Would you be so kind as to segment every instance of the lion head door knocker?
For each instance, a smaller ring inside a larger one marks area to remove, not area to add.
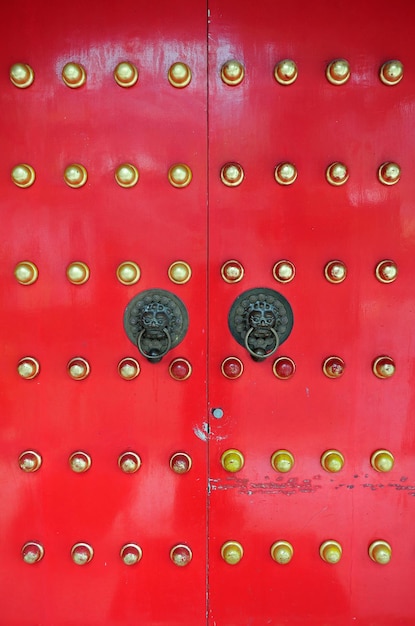
[[[291,306],[284,296],[273,290],[266,288],[255,288],[242,293],[234,302],[229,313],[228,323],[231,333],[238,343],[246,348],[251,356],[256,361],[262,361],[274,354],[277,349],[290,335],[293,325],[293,314]]]
[[[168,352],[182,341],[188,329],[188,314],[185,306],[181,300],[172,293],[161,289],[152,289],[143,292],[134,297],[127,305],[124,316],[124,328],[128,337],[144,357],[153,363],[159,362]]]

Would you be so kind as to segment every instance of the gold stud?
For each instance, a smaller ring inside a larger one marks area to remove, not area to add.
[[[192,74],[190,69],[188,65],[182,62],[177,62],[170,66],[168,73],[168,79],[171,85],[176,88],[184,88],[190,84],[192,78]]]
[[[295,165],[291,163],[287,162],[282,162],[276,166],[274,173],[275,178],[276,182],[280,184],[285,186],[293,184],[297,178],[298,173]]]
[[[392,554],[392,550],[391,545],[387,542],[383,540],[378,540],[373,542],[369,547],[369,555],[372,560],[379,564],[384,565],[388,564],[390,562]]]
[[[26,450],[20,454],[18,460],[20,468],[25,472],[28,473],[36,472],[41,467],[42,463],[42,459],[41,455],[34,451],[30,450]]]
[[[380,356],[375,359],[372,365],[372,370],[376,377],[381,379],[385,379],[389,378],[393,376],[395,372],[395,363],[393,359],[386,355],[384,356]]]
[[[43,547],[40,543],[33,541],[29,541],[22,546],[21,552],[24,563],[33,564],[39,562],[43,557],[45,552]]]
[[[67,266],[66,273],[67,278],[72,284],[79,285],[83,284],[87,282],[90,276],[90,271],[88,266],[84,262],[76,261]]]
[[[342,547],[339,542],[332,540],[328,540],[321,544],[319,551],[321,558],[326,562],[330,564],[335,564],[339,562],[342,556]]]
[[[242,545],[236,541],[226,541],[221,547],[221,555],[224,561],[229,564],[232,565],[239,563],[243,556],[244,552]]]
[[[125,261],[119,265],[116,271],[117,278],[122,284],[127,285],[132,285],[136,283],[140,279],[141,275],[141,271],[139,266],[135,262],[131,261]]]
[[[276,64],[274,71],[274,76],[277,81],[282,85],[290,85],[297,79],[298,73],[297,65],[293,60],[289,59],[285,59]]]
[[[188,545],[182,544],[176,544],[170,551],[170,557],[172,561],[176,566],[183,567],[188,565],[192,559],[192,552]]]
[[[31,186],[35,181],[36,176],[33,167],[27,164],[23,163],[17,165],[12,169],[11,176],[13,183],[17,186],[21,188],[27,188]]]
[[[114,78],[117,84],[122,87],[127,88],[134,86],[138,80],[138,71],[135,65],[129,62],[125,61],[119,63],[116,67],[114,71]]]
[[[331,473],[335,473],[340,471],[344,465],[344,457],[340,451],[331,449],[324,452],[321,458],[321,464],[324,470]]]
[[[192,172],[189,166],[183,163],[179,163],[170,167],[168,174],[168,179],[171,185],[177,188],[183,188],[189,185],[192,179]]]
[[[86,360],[81,357],[74,357],[68,362],[67,367],[67,371],[70,377],[75,380],[80,381],[78,380],[83,380],[89,376],[90,372],[90,365]]]
[[[183,474],[189,472],[192,466],[192,460],[190,456],[186,453],[182,452],[179,452],[172,455],[169,462],[170,467],[175,473],[179,474]]]
[[[282,449],[274,452],[271,458],[271,464],[274,470],[278,472],[285,473],[291,471],[294,465],[294,457],[288,450]]]
[[[394,458],[393,454],[389,451],[384,449],[379,449],[372,454],[370,461],[373,468],[374,469],[379,472],[388,472],[392,470],[394,465]]]
[[[17,368],[18,373],[23,379],[30,380],[34,378],[39,374],[40,368],[39,362],[33,357],[26,356],[21,359],[18,363]]]
[[[223,468],[227,471],[233,473],[240,471],[244,465],[244,457],[242,453],[238,450],[234,449],[229,449],[222,453],[221,459],[221,463]]]
[[[120,556],[124,563],[124,564],[129,566],[137,564],[141,560],[142,556],[142,551],[141,547],[137,544],[132,543],[128,543],[123,546],[120,551]]]
[[[326,358],[323,364],[323,373],[329,378],[335,379],[339,378],[344,374],[345,366],[345,362],[341,357],[337,356],[331,356]]]
[[[239,61],[235,60],[229,60],[222,66],[221,71],[221,78],[224,83],[230,86],[234,86],[238,85],[243,81],[245,72],[243,65]]]
[[[341,85],[345,83],[349,80],[350,76],[350,66],[347,60],[343,59],[337,59],[328,64],[326,71],[326,76],[329,82],[335,85]]]
[[[64,172],[64,178],[65,182],[69,187],[74,188],[79,188],[85,185],[87,181],[88,177],[86,169],[83,165],[75,163],[67,166]]]
[[[33,263],[29,261],[22,261],[16,265],[14,271],[14,275],[16,279],[20,284],[25,285],[30,285],[34,283],[38,278],[38,270],[37,266]]]
[[[81,542],[74,544],[71,550],[71,557],[75,564],[80,565],[84,565],[91,561],[93,557],[94,553],[92,546],[86,543]]]
[[[73,472],[78,473],[83,473],[89,470],[91,466],[92,461],[90,455],[82,451],[76,451],[70,455],[69,460],[69,465]]]
[[[395,281],[398,275],[398,271],[396,263],[393,260],[387,259],[378,263],[375,269],[375,273],[376,277],[380,282],[385,283],[390,283]]]
[[[242,264],[238,261],[234,260],[229,260],[222,265],[221,270],[221,275],[223,280],[228,283],[235,283],[241,281],[244,275],[244,268]]]
[[[397,163],[393,162],[385,162],[379,167],[378,172],[378,176],[379,180],[382,184],[390,186],[397,184],[400,179],[401,171],[400,167]]]
[[[34,78],[34,72],[32,68],[27,64],[23,63],[17,63],[12,65],[10,69],[10,79],[14,86],[21,88],[26,88],[33,84]]]
[[[380,79],[384,84],[389,86],[393,86],[397,84],[402,80],[404,72],[403,64],[398,60],[390,60],[382,65],[380,71]]]
[[[115,178],[118,185],[124,188],[130,188],[136,185],[139,179],[139,173],[136,167],[129,163],[124,163],[118,166],[115,172]]]
[[[78,88],[85,84],[86,80],[86,72],[83,66],[81,64],[70,62],[63,67],[62,72],[62,78],[64,82],[68,87],[73,88]]]
[[[190,265],[184,261],[176,261],[172,263],[168,269],[168,276],[171,281],[176,284],[185,284],[190,280],[192,273]]]
[[[294,374],[296,370],[296,365],[294,361],[289,357],[285,356],[281,356],[274,361],[273,366],[273,373],[278,379],[285,380],[290,379]]]
[[[326,173],[326,178],[329,183],[334,186],[340,186],[346,183],[349,177],[348,169],[346,165],[340,162],[335,162],[328,166]]]
[[[221,169],[220,176],[222,181],[226,186],[233,187],[239,186],[243,182],[244,178],[244,171],[241,165],[237,163],[231,162],[233,163],[226,163]]]
[[[141,466],[141,459],[139,455],[134,452],[129,451],[121,454],[118,459],[118,465],[121,470],[125,473],[129,474],[137,472]]]
[[[274,279],[281,283],[287,283],[293,280],[295,276],[296,269],[293,263],[287,260],[281,260],[274,264],[272,272]]]
[[[282,540],[274,542],[270,550],[271,556],[276,563],[283,565],[289,563],[292,559],[294,551],[292,544],[287,541]]]
[[[324,272],[325,278],[330,282],[334,284],[341,283],[346,279],[347,273],[347,267],[342,261],[338,260],[332,260],[325,265]]]
[[[137,360],[127,357],[119,361],[118,366],[118,372],[121,377],[125,380],[133,380],[139,375],[140,371],[140,366]]]

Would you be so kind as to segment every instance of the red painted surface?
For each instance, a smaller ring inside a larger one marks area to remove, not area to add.
[[[0,278],[2,285],[1,413],[0,624],[6,626],[136,625],[153,626],[291,626],[414,626],[415,610],[411,573],[415,555],[413,519],[415,485],[413,368],[415,300],[414,295],[413,120],[415,72],[412,60],[413,7],[407,2],[353,2],[336,12],[330,2],[295,5],[210,2],[209,25],[204,3],[159,4],[157,10],[128,1],[119,9],[108,3],[76,3],[55,11],[28,3],[4,7],[0,83],[2,105],[0,166],[1,214]],[[297,369],[290,380],[278,380],[272,373],[272,359],[256,364],[228,332],[227,313],[240,292],[259,286],[276,289],[288,299],[294,310],[294,331],[276,354],[292,357]],[[137,293],[154,287],[170,290],[185,302],[191,323],[184,341],[157,365],[146,362],[126,337],[122,323],[125,306]],[[343,86],[332,86],[325,78],[326,63],[343,56],[351,63],[351,79]],[[87,85],[74,91],[63,84],[60,70],[69,61],[81,62],[87,70]],[[126,59],[138,65],[139,81],[132,89],[121,89],[112,78],[115,65]],[[403,61],[405,74],[401,84],[387,88],[378,78],[380,65],[393,57]],[[21,90],[12,86],[7,73],[14,62],[30,63],[36,74],[32,87]],[[167,81],[168,67],[177,60],[187,62],[194,75],[188,88],[174,89]],[[245,65],[245,79],[238,87],[225,86],[220,79],[220,66],[233,57]],[[291,86],[280,86],[273,77],[274,65],[285,57],[297,61],[299,77]],[[137,187],[122,190],[113,179],[116,166],[131,161],[141,172]],[[167,181],[167,170],[176,162],[188,163],[194,174],[189,188],[175,189]],[[10,181],[10,169],[22,162],[34,166],[37,181],[29,189],[19,189]],[[226,188],[219,179],[220,167],[232,160],[241,164],[246,176],[240,187]],[[15,264],[28,259],[39,267],[39,280],[29,287],[18,284],[13,275]],[[62,180],[66,165],[81,162],[88,170],[88,184],[72,190]],[[338,160],[347,164],[351,177],[343,187],[331,187],[324,178],[327,165]],[[384,567],[369,560],[368,545],[378,538],[392,543],[392,561]],[[142,273],[139,283],[125,287],[115,278],[118,265],[129,259],[139,264]],[[328,474],[320,467],[320,455],[331,447],[342,451],[346,464],[339,474]],[[370,456],[378,448],[388,448],[395,456],[394,470],[383,475],[370,468]],[[377,180],[377,167],[389,160],[399,163],[403,173],[398,185],[386,187]],[[92,276],[82,287],[70,284],[65,276],[66,266],[77,259],[88,264]],[[378,380],[370,370],[373,359],[385,353],[394,359],[397,373],[389,380]],[[274,181],[274,167],[283,160],[295,163],[299,175],[293,186],[281,187]],[[290,473],[279,474],[270,466],[271,453],[284,447],[293,453],[296,464]],[[398,264],[398,279],[388,286],[375,280],[375,264],[390,257]],[[294,544],[294,558],[284,567],[270,559],[270,546],[281,538]],[[69,360],[79,355],[89,361],[92,373],[85,381],[72,381],[65,370]],[[323,277],[326,262],[340,258],[349,270],[345,282],[334,286]],[[342,561],[332,566],[319,559],[319,545],[330,538],[343,546]],[[232,447],[245,455],[244,469],[228,475],[220,465],[221,454]],[[17,466],[20,452],[32,449],[43,455],[40,471],[27,475]],[[30,539],[42,543],[46,556],[34,566],[23,563],[19,550]],[[93,560],[83,567],[73,564],[69,551],[75,542],[89,542],[95,550]],[[21,380],[16,371],[18,360],[27,355],[39,359],[41,372],[34,380]],[[234,567],[222,561],[219,549],[229,539],[242,543],[244,558]],[[166,275],[171,262],[189,262],[193,277],[184,285],[173,284]],[[138,358],[142,373],[131,382],[120,379],[116,366],[123,357]],[[139,453],[143,464],[136,474],[123,475],[116,461],[125,450]],[[333,354],[345,360],[344,376],[335,381],[322,375],[322,362]],[[67,458],[78,449],[92,456],[92,467],[85,475],[71,472]],[[273,280],[272,267],[283,258],[296,267],[295,280],[284,285]],[[167,368],[174,358],[186,358],[194,368],[188,380],[172,380]],[[233,258],[246,269],[242,282],[223,282],[219,268]],[[125,543],[139,543],[144,556],[138,565],[126,567],[118,554]],[[220,365],[227,356],[239,357],[245,366],[241,377],[230,381],[222,375]],[[185,568],[172,564],[168,553],[177,543],[190,546],[194,558]],[[168,461],[176,451],[190,454],[193,464],[188,474],[173,474]],[[223,417],[212,417],[212,408],[223,408]]]

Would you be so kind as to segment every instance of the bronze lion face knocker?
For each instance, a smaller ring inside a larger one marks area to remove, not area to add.
[[[256,361],[261,361],[273,355],[279,346],[288,338],[293,326],[293,314],[291,306],[284,296],[273,290],[266,288],[255,288],[243,293],[234,301],[229,314],[228,322],[231,333],[238,343],[246,348],[251,356]]]

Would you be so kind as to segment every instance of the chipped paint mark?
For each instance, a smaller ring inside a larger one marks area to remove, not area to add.
[[[310,396],[310,391],[308,387],[306,387],[305,390],[307,398],[311,397]]]
[[[197,437],[201,440],[205,442],[207,441],[208,437],[205,431],[200,428],[200,427],[196,425],[193,427],[193,431]]]
[[[257,483],[251,482],[247,479],[243,479],[235,477],[230,477],[224,482],[218,479],[210,479],[210,491],[218,491],[237,490],[239,493],[247,495],[262,494],[279,494],[287,496],[297,495],[299,493],[313,493],[322,488],[321,485],[314,485],[311,480],[307,479],[300,480],[295,477],[290,478],[284,482],[282,478],[276,481],[262,482]]]

